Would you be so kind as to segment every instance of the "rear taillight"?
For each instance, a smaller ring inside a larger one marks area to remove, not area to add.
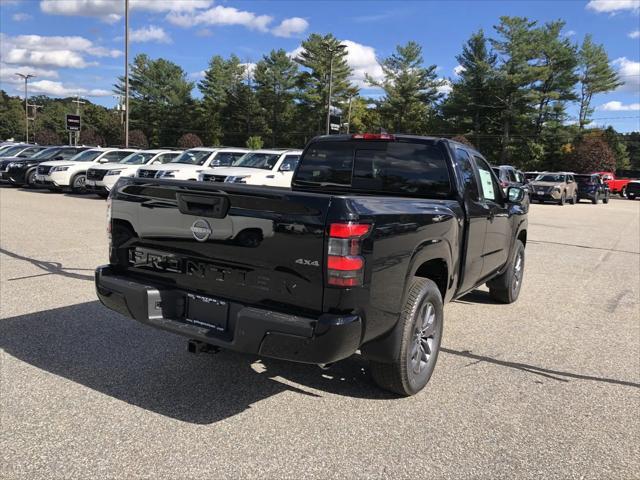
[[[391,134],[383,133],[378,134],[370,133],[364,133],[362,134],[355,134],[351,135],[351,139],[366,140],[378,140],[393,141],[395,140],[395,136]]]
[[[363,281],[365,261],[361,254],[361,241],[364,236],[369,233],[372,226],[368,224],[348,222],[350,223],[334,223],[329,226],[329,234],[327,264],[328,284],[330,285],[344,287],[352,287],[362,285]]]

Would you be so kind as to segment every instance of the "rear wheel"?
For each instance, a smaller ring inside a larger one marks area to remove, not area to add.
[[[391,363],[383,363],[372,361],[370,365],[372,376],[375,382],[382,388],[404,396],[414,395],[425,387],[433,373],[440,347],[443,329],[443,303],[440,291],[435,283],[429,279],[415,278],[410,283],[404,306],[397,324],[395,328],[401,329],[401,339],[398,352],[394,352],[395,361]]]
[[[525,260],[525,251],[523,243],[519,240],[516,240],[512,257],[506,271],[501,275],[493,279],[487,283],[492,298],[500,302],[509,304],[517,301],[522,284],[524,272]]]
[[[86,176],[83,172],[74,176],[71,182],[71,189],[73,193],[86,193]]]
[[[597,192],[592,200],[592,204],[598,204],[599,200],[599,195]]]

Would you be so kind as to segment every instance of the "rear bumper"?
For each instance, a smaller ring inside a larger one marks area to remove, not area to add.
[[[186,322],[184,312],[188,292],[145,283],[115,274],[109,265],[96,268],[95,278],[97,294],[102,304],[115,311],[145,324],[226,349],[298,362],[320,364],[334,362],[351,356],[360,346],[363,328],[361,317],[354,315],[341,316],[324,314],[316,318],[305,317],[266,310],[229,302],[227,329],[224,333]]]

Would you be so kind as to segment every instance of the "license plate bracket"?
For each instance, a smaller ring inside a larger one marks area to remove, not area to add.
[[[184,321],[197,326],[210,329],[219,333],[226,331],[228,320],[228,311],[229,307],[228,302],[214,298],[190,293],[187,293],[187,306]]]

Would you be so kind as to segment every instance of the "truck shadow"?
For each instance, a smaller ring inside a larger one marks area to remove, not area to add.
[[[0,253],[14,259],[25,261],[44,272],[39,274],[17,277],[8,279],[8,281],[22,280],[32,278],[49,275],[57,275],[69,278],[91,281],[94,281],[93,269],[73,268],[65,267],[59,262],[54,262],[36,259],[18,254],[0,247]],[[80,271],[89,271],[93,273],[86,275],[88,274],[75,273]]]
[[[152,329],[113,313],[95,301],[0,320],[0,348],[10,355],[39,368],[128,403],[182,421],[199,424],[210,424],[240,413],[258,401],[289,390],[309,397],[321,397],[323,392],[339,395],[373,399],[387,399],[398,398],[377,389],[367,375],[364,361],[356,357],[341,362],[328,371],[323,371],[316,366],[290,363],[225,352],[215,355],[193,355],[186,352],[186,339]]]

